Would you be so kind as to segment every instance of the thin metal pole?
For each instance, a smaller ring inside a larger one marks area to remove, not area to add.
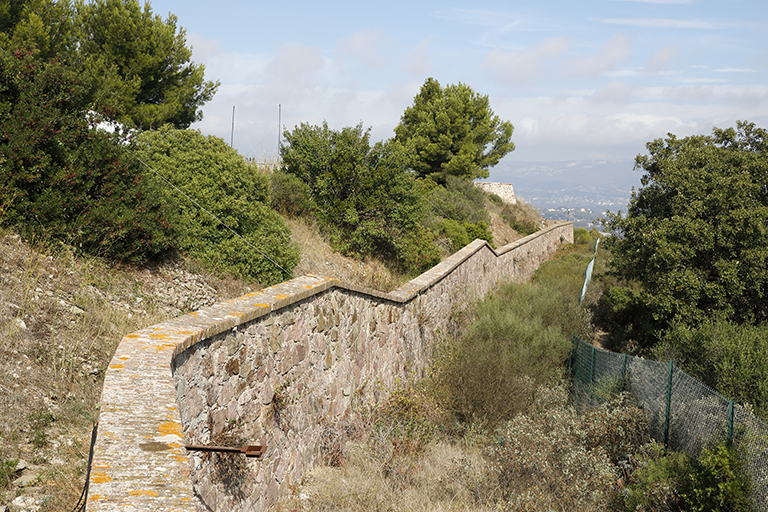
[[[230,146],[233,147],[233,137],[234,133],[235,117],[235,106],[233,106],[232,120],[231,135],[231,141]]]
[[[278,105],[279,109],[278,130],[278,145],[277,149],[278,155],[278,162],[280,161],[280,157],[281,137],[281,131],[282,127],[281,118],[281,104]]]
[[[669,437],[670,420],[671,398],[672,391],[673,369],[673,363],[670,359],[669,365],[668,376],[668,381],[666,401],[666,413],[665,417],[664,440],[664,444],[668,449]]]
[[[727,438],[728,442],[733,442],[734,418],[734,401],[729,401],[728,414],[727,434]]]

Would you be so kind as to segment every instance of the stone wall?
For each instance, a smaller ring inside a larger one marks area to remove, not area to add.
[[[516,200],[513,185],[506,183],[482,182],[474,182],[475,186],[485,191],[485,192],[497,195],[501,198],[503,202],[513,205],[516,205]]]
[[[354,401],[375,401],[398,376],[423,373],[434,337],[451,331],[451,314],[483,296],[499,281],[524,280],[562,243],[574,240],[572,223],[559,223],[495,251],[479,239],[398,290],[384,293],[343,284],[332,278],[304,276],[231,301],[224,302],[127,336],[120,344],[106,375],[88,499],[88,510],[265,510],[318,460],[320,432],[343,420]],[[265,444],[268,449],[260,461],[237,455],[186,454],[183,444],[215,444],[228,445]]]

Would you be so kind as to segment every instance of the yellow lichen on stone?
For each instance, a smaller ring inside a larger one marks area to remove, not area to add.
[[[91,481],[95,483],[106,483],[111,481],[112,477],[108,476],[106,473],[102,472],[92,472],[91,475]]]
[[[149,490],[131,490],[133,491],[129,491],[129,495],[134,496],[158,496],[158,495],[157,491]]]
[[[166,422],[159,425],[158,431],[163,435],[170,435],[168,434],[176,435],[183,438],[183,434],[181,424],[177,422]]]

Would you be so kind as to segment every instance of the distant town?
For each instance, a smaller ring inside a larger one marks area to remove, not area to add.
[[[516,198],[521,199],[537,208],[541,215],[549,219],[573,221],[575,227],[593,228],[602,229],[596,220],[605,217],[607,212],[626,211],[633,187],[639,188],[641,174],[633,170],[633,160],[616,161],[521,162],[502,162],[491,170],[489,181],[513,184]]]

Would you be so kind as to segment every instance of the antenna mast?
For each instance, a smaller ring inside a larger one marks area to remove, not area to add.
[[[235,122],[235,106],[233,106],[232,121],[231,134],[231,138],[230,147],[233,147],[234,124]]]

